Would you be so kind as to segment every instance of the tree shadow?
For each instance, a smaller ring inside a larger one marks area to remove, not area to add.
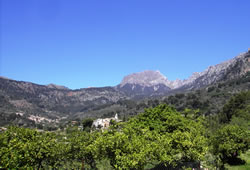
[[[236,157],[237,158],[232,158],[228,159],[228,164],[231,165],[242,165],[246,164],[246,161],[240,158]]]
[[[169,166],[165,166],[164,163],[161,163],[157,165],[153,168],[149,169],[152,170],[177,170],[189,168],[194,169],[200,169],[200,162],[195,162],[195,161],[193,162],[183,162],[179,163],[174,167],[170,165]]]

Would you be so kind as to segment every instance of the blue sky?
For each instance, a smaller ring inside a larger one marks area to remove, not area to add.
[[[33,82],[40,84],[46,84],[53,83],[66,86],[73,89],[93,86],[97,87],[117,85],[125,75],[146,70],[160,70],[169,80],[188,78],[193,72],[202,71],[210,66],[232,58],[250,47],[250,0],[244,0],[116,0],[15,0],[0,0],[0,75],[13,79]]]

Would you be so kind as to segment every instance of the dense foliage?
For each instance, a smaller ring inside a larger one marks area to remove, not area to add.
[[[91,128],[92,119],[84,119],[81,125],[83,128],[79,130],[77,126],[69,127],[65,130],[54,132],[38,132],[37,130],[10,126],[6,131],[0,132],[0,167],[14,169],[18,168],[25,169],[47,169],[51,168],[64,169],[79,169],[84,167],[87,169],[99,169],[103,166],[113,169],[148,169],[156,167],[160,165],[166,167],[171,168],[178,167],[178,169],[190,167],[194,168],[194,163],[202,164],[203,166],[224,168],[225,164],[234,162],[238,160],[240,155],[250,148],[249,118],[250,96],[250,92],[246,91],[232,97],[224,106],[218,114],[205,117],[200,110],[194,110],[190,108],[184,109],[180,112],[175,109],[171,106],[161,104],[153,108],[148,108],[142,113],[129,119],[127,122],[113,122],[111,127],[103,130]],[[186,95],[179,95],[178,98],[182,99]],[[190,100],[197,98],[190,95]]]
[[[143,169],[147,164],[162,163],[168,166],[175,166],[179,163],[183,162],[201,160],[206,152],[206,140],[204,136],[204,130],[200,120],[193,120],[184,117],[174,109],[165,105],[160,105],[152,109],[146,109],[144,113],[136,117],[131,119],[126,123],[125,123],[120,126],[118,125],[111,130],[103,133],[103,136],[96,141],[96,145],[100,147],[105,156],[109,159],[111,164],[114,168],[129,169]]]
[[[0,135],[0,165],[6,168],[12,168],[10,169],[21,168],[27,169],[30,168],[39,169],[45,166],[50,167],[57,167],[64,153],[64,149],[63,145],[56,141],[55,134],[51,133],[43,133],[33,130],[25,128],[9,127],[7,131],[6,131]]]
[[[212,142],[212,153],[218,156],[219,165],[223,166],[225,163],[229,163],[233,164],[234,162],[238,160],[238,156],[243,152],[247,151],[249,148],[249,133],[248,133],[243,129],[238,126],[232,125],[226,125],[217,131],[211,140]]]
[[[210,139],[211,145],[211,151],[217,158],[217,166],[223,168],[226,163],[232,164],[236,164],[242,162],[242,160],[239,160],[239,155],[243,152],[247,151],[250,147],[250,91],[244,91],[232,97],[224,106],[221,111],[218,115],[214,116],[217,121],[217,131],[212,128],[213,134]]]

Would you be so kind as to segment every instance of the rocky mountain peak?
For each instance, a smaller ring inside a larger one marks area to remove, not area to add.
[[[47,87],[54,89],[66,90],[70,89],[64,86],[53,84],[48,84]]]
[[[169,85],[169,80],[162,74],[158,71],[147,70],[145,71],[131,74],[124,77],[120,85],[122,87],[126,85],[127,84],[135,84],[143,86],[148,87],[160,84],[163,84],[167,86]]]

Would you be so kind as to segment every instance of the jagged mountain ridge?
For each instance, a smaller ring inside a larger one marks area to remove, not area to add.
[[[175,89],[197,89],[211,84],[217,81],[221,81],[224,79],[230,79],[230,77],[225,78],[226,75],[233,70],[238,70],[240,73],[234,73],[233,77],[242,75],[249,71],[250,71],[249,60],[250,51],[239,55],[234,58],[216,65],[208,67],[205,71],[201,72],[196,72],[191,75],[188,79],[180,80],[179,79],[172,81],[168,80],[167,77],[158,71],[150,71],[150,70],[132,74],[125,76],[121,83],[117,87],[121,90],[128,94],[133,93],[142,95],[143,94],[148,95],[150,90],[152,94],[161,95]],[[233,67],[239,67],[236,69]],[[141,88],[139,90],[138,86]]]
[[[193,80],[189,82],[184,84],[177,88],[182,89],[188,90],[199,89],[199,88],[207,86],[217,82],[222,81],[233,79],[243,75],[250,71],[250,51],[241,54],[229,60],[213,66],[208,67],[204,72],[199,73],[199,76]]]
[[[163,75],[160,71],[147,70],[145,71],[131,74],[124,77],[122,81],[118,86],[120,86],[120,88],[124,87],[127,84],[135,85],[139,85],[143,87],[153,87],[160,84],[163,85],[164,85],[171,89],[175,89],[180,87],[186,84],[188,84],[192,82],[199,77],[203,73],[196,72],[191,75],[188,79],[183,80],[177,79],[173,81],[167,79],[167,77]]]

